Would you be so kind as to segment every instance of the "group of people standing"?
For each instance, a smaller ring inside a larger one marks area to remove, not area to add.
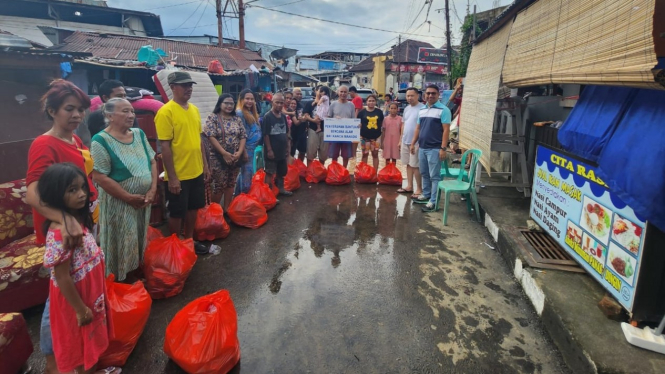
[[[29,151],[26,202],[33,207],[37,245],[45,245],[44,266],[51,269],[50,291],[41,323],[40,346],[47,359],[47,372],[95,373],[97,361],[108,345],[112,322],[108,317],[104,277],[112,273],[118,281],[132,281],[143,259],[152,202],[155,198],[160,181],[155,153],[142,130],[136,127],[136,116],[121,83],[116,81],[103,84],[102,107],[86,117],[85,113],[91,104],[90,98],[76,86],[64,80],[55,80],[42,99],[46,116],[52,123],[51,129],[35,139]],[[426,204],[423,211],[433,211],[441,162],[445,157],[451,112],[438,101],[439,87],[427,86],[425,105],[418,103],[418,90],[407,90],[408,106],[401,117],[396,103],[389,103],[387,116],[376,106],[377,98],[370,94],[364,106],[354,87],[340,86],[337,91],[338,100],[330,102],[330,88],[317,86],[315,99],[303,106],[300,89],[271,95],[271,105],[261,117],[258,96],[250,90],[243,90],[237,98],[229,94],[222,94],[202,126],[199,109],[189,102],[196,83],[186,71],[170,73],[168,81],[173,97],[156,112],[155,125],[165,171],[163,176],[169,219],[169,232],[192,239],[197,212],[209,201],[220,202],[225,210],[235,196],[249,190],[254,171],[252,161],[259,146],[263,147],[267,184],[276,184],[281,195],[290,195],[283,182],[290,156],[309,162],[342,158],[344,167],[355,154],[357,143],[324,142],[326,118],[361,118],[360,145],[365,163],[371,153],[376,170],[380,148],[389,163],[400,158],[407,167],[407,185],[397,191],[412,194],[413,202]],[[91,136],[89,149],[75,132],[81,126],[88,126]],[[199,254],[208,253],[208,247],[196,241],[194,250]],[[107,368],[98,372],[118,374],[119,368]]]

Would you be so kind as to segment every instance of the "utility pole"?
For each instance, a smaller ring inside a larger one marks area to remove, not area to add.
[[[217,46],[222,48],[223,44],[223,39],[222,16],[221,1],[223,0],[216,0],[216,11],[218,27],[218,41]]]
[[[453,89],[453,85],[451,72],[452,64],[452,54],[451,37],[450,28],[449,5],[449,0],[445,0],[445,10],[446,28],[447,50],[447,72],[449,83],[449,89]]]
[[[476,34],[476,5],[474,5],[473,21],[472,34],[470,40],[471,42],[475,42]]]
[[[245,31],[244,22],[245,8],[243,2],[243,0],[238,0],[238,5],[239,27],[239,48],[241,49],[245,49]]]
[[[398,92],[401,81],[401,38],[401,33],[398,38],[398,69],[397,73]]]

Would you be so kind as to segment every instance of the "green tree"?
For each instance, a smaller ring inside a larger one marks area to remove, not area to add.
[[[460,52],[453,57],[451,73],[454,83],[458,78],[466,76],[468,65],[472,50],[472,45],[470,42],[471,34],[473,31],[473,16],[469,14],[465,19],[464,23],[460,29],[463,36],[461,44]],[[477,38],[483,31],[476,25],[475,35]]]

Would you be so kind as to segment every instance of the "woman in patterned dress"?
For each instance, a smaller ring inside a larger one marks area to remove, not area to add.
[[[223,208],[226,211],[233,198],[234,188],[243,162],[247,162],[245,155],[246,132],[241,119],[236,114],[234,97],[229,94],[224,94],[219,97],[212,113],[207,118],[203,132],[210,142],[209,157],[209,165],[212,177],[212,202],[219,203],[224,197]]]
[[[261,127],[259,123],[259,115],[254,95],[251,90],[246,89],[240,92],[238,103],[236,107],[236,113],[241,119],[245,128],[246,136],[246,140],[245,149],[248,155],[248,162],[241,167],[236,186],[235,194],[246,193],[250,190],[251,182],[254,173],[253,166],[254,155],[257,147],[262,144],[263,138],[261,131]]]
[[[106,274],[113,273],[119,281],[125,280],[127,273],[137,269],[143,260],[150,214],[150,206],[156,194],[158,177],[154,151],[148,143],[145,135],[140,129],[132,128],[135,116],[132,105],[126,99],[111,99],[105,103],[102,110],[108,125],[105,130],[92,137],[91,148],[92,157],[95,161],[93,179],[100,186],[100,245],[106,257]]]

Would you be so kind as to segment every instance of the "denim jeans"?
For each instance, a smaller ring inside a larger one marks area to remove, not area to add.
[[[54,355],[52,340],[50,320],[50,298],[47,298],[44,311],[42,317],[41,321],[40,336],[40,349],[44,355]]]
[[[419,148],[419,167],[422,178],[422,182],[423,196],[427,197],[432,204],[435,204],[438,190],[438,184],[441,179],[440,173],[441,167],[441,162],[439,158],[439,148],[431,149],[427,149]]]

